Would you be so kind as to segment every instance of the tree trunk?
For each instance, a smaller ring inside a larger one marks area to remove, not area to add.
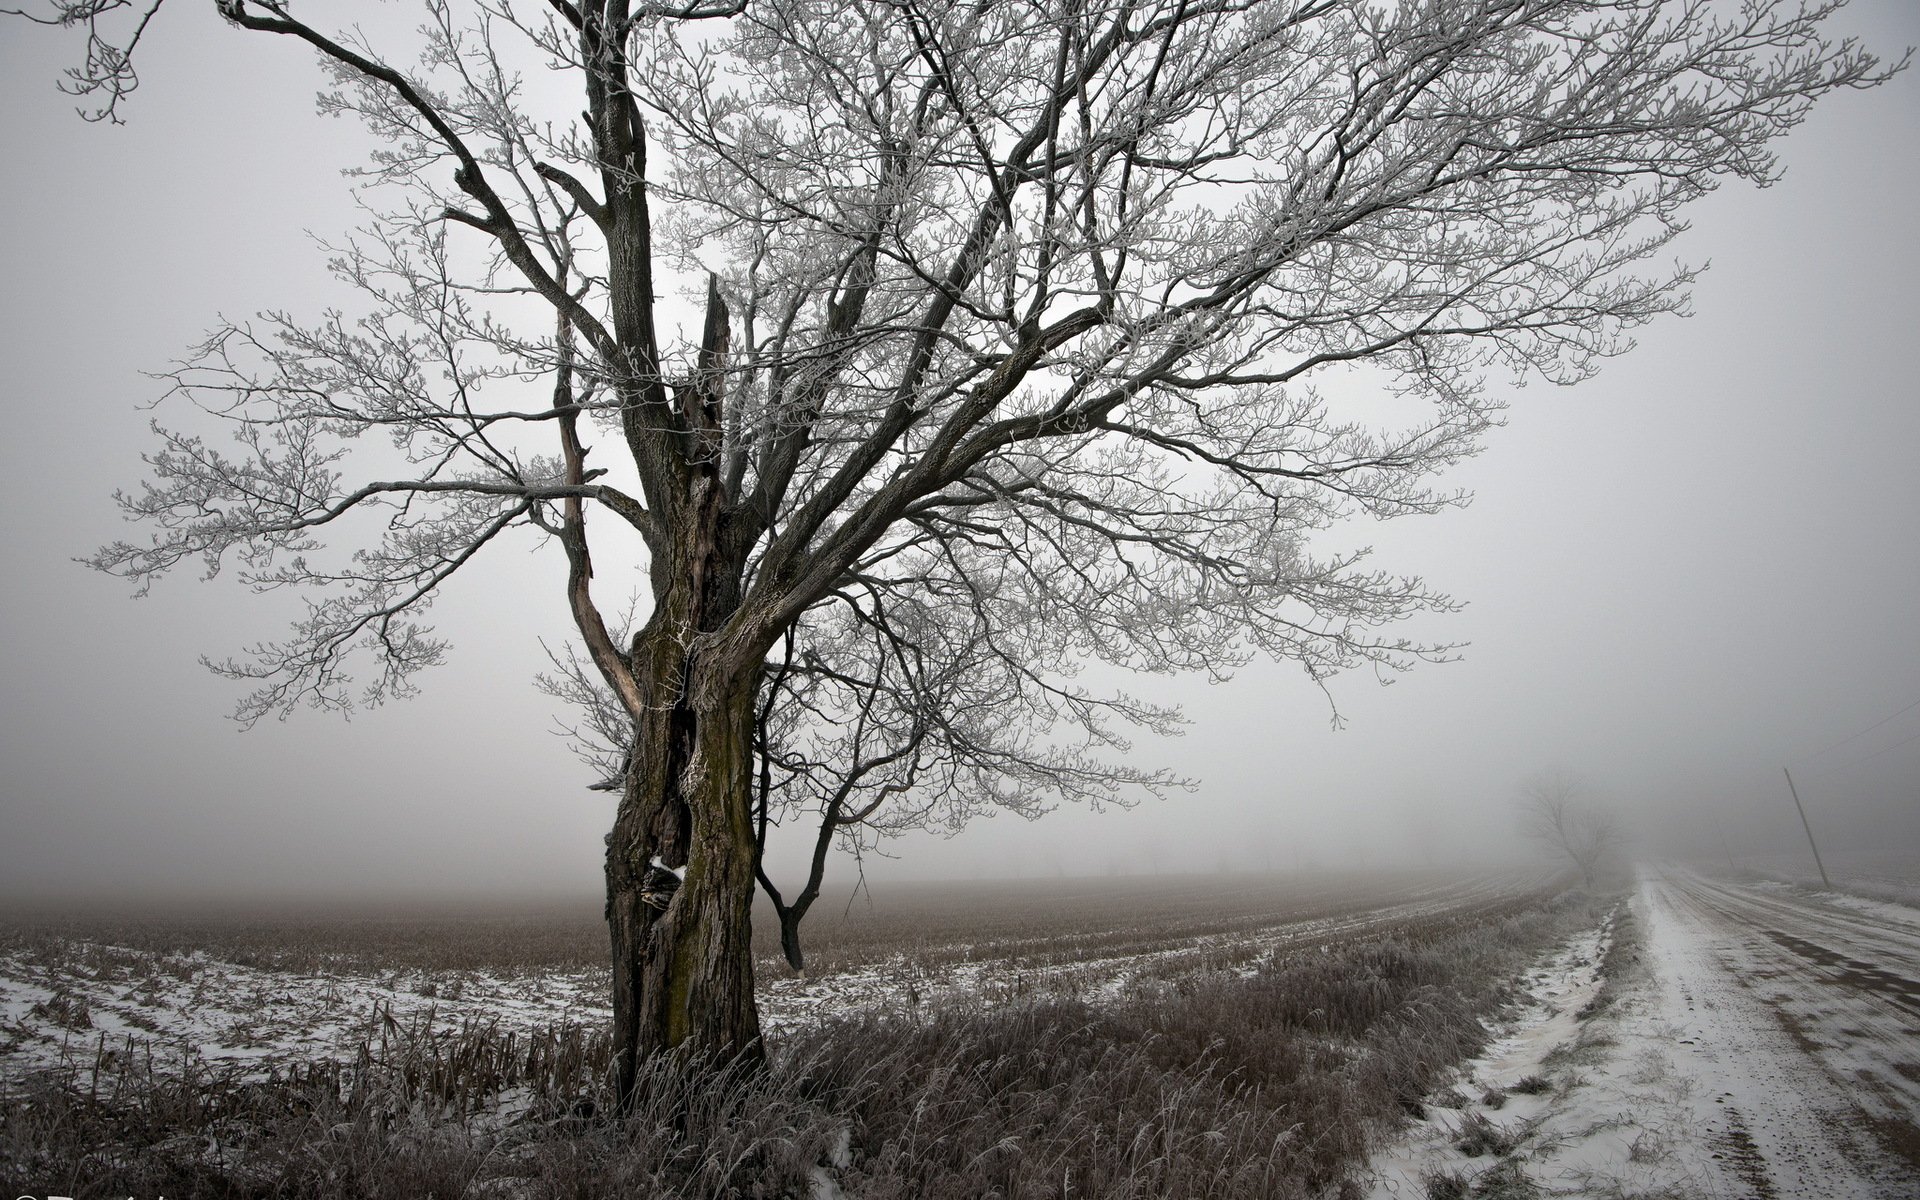
[[[672,390],[673,418],[685,426],[668,447],[645,422],[662,418],[660,398],[646,391],[626,398],[622,409],[637,466],[666,472],[666,483],[653,489],[661,544],[650,546],[654,609],[629,654],[634,734],[622,801],[607,843],[607,915],[611,940],[614,1074],[620,1107],[630,1105],[641,1064],[650,1055],[682,1047],[720,1061],[763,1060],[753,989],[751,918],[758,858],[753,815],[752,775],[757,692],[765,650],[736,623],[745,564],[757,527],[732,513],[718,469],[729,318],[716,281],[710,278],[705,329],[694,377]],[[636,242],[612,238],[613,276],[631,283],[627,310],[614,287],[616,314],[626,344],[652,346],[644,206],[629,217]],[[646,886],[650,869],[684,872],[672,894]]]
[[[652,563],[656,606],[646,626],[634,640],[630,661],[639,703],[623,798],[607,843],[608,919],[612,953],[615,1081],[620,1105],[629,1105],[643,1059],[681,1046],[718,1060],[763,1060],[754,995],[751,928],[757,854],[753,815],[752,766],[757,693],[765,646],[743,645],[730,621],[738,611],[745,536],[722,513],[710,465],[702,463],[677,515],[673,548]],[[646,888],[649,869],[682,870],[680,885],[667,897]]]
[[[790,967],[796,972],[803,972],[805,968],[803,951],[799,938],[799,930],[800,918],[805,914],[788,909],[779,913],[781,929],[781,945],[784,956]]]
[[[654,1053],[682,1046],[722,1059],[763,1058],[753,991],[751,908],[755,885],[751,793],[751,744],[756,680],[751,670],[734,670],[683,651],[651,626],[637,644],[648,648],[642,686],[661,701],[638,724],[622,805],[608,840],[607,875],[613,982],[615,1083],[622,1106],[629,1102],[641,1061]],[[647,871],[656,863],[685,872],[671,899],[644,898]]]

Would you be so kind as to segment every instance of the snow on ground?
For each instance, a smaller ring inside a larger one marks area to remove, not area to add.
[[[1536,1128],[1547,1112],[1552,1098],[1532,1089],[1547,1069],[1543,1064],[1556,1050],[1574,1041],[1581,1031],[1580,1012],[1591,1004],[1603,981],[1601,965],[1614,934],[1611,920],[1564,942],[1519,982],[1518,995],[1483,1054],[1461,1066],[1455,1079],[1433,1096],[1403,1138],[1376,1156],[1371,1165],[1373,1198],[1380,1200],[1428,1196],[1428,1178],[1477,1158],[1482,1168],[1492,1165],[1483,1155],[1466,1156],[1457,1145],[1484,1121],[1495,1137],[1520,1139]]]
[[[1908,926],[1920,932],[1920,909],[1909,905],[1839,892],[1825,892],[1818,897],[1821,901],[1830,905],[1864,913],[1891,924]]]
[[[566,1024],[601,1025],[610,1019],[606,969],[517,972],[340,969],[311,973],[254,968],[196,953],[159,953],[43,935],[0,944],[0,1078],[132,1043],[151,1047],[156,1060],[252,1064],[262,1070],[279,1061],[330,1057],[348,1061],[387,1019],[404,1028],[491,1026],[502,1032],[534,1032]],[[1153,980],[1201,969],[1250,968],[1255,958],[1333,943],[1362,933],[1501,902],[1538,882],[1518,876],[1463,881],[1417,891],[1394,903],[1308,918],[1282,916],[1230,932],[1173,938],[1159,950],[1065,961],[1011,960],[982,946],[976,958],[896,955],[843,970],[795,976],[773,971],[761,980],[758,996],[762,1028],[770,1033],[828,1014],[1054,994],[1110,999]]]
[[[977,955],[957,961],[937,954],[924,960],[900,953],[878,962],[823,975],[782,975],[761,981],[758,996],[762,1028],[771,1032],[824,1013],[903,1008],[973,1000],[995,1001],[1037,995],[1074,995],[1097,1003],[1119,999],[1128,989],[1199,970],[1224,968],[1250,974],[1257,960],[1335,943],[1373,929],[1411,923],[1445,913],[1499,902],[1535,884],[1526,876],[1429,888],[1402,902],[1307,919],[1283,919],[1232,932],[1179,938],[1161,949],[1064,961],[1006,960],[990,946],[973,948]]]
[[[195,1056],[204,1061],[266,1064],[286,1059],[350,1058],[377,1022],[389,1017],[404,1026],[427,1019],[437,1029],[491,1023],[506,1029],[533,1029],[606,1017],[604,973],[502,975],[488,972],[433,973],[392,971],[307,974],[256,969],[212,958],[203,953],[163,954],[62,939],[43,939],[0,952],[0,1070],[10,1074],[53,1065],[65,1057],[90,1058],[99,1046],[148,1045],[159,1062]]]
[[[1759,881],[1740,885],[1679,872],[1644,876],[1630,904],[1631,922],[1605,924],[1564,943],[1521,980],[1491,1043],[1373,1164],[1375,1200],[1497,1193],[1495,1182],[1521,1173],[1547,1195],[1582,1197],[1870,1198],[1920,1195],[1920,911],[1900,904]],[[157,953],[45,936],[0,943],[0,1074],[10,1075],[132,1041],[151,1045],[155,1058],[267,1065],[292,1058],[351,1057],[380,1021],[522,1030],[607,1020],[605,970],[508,973],[345,969],[304,974],[253,968],[199,954]],[[1066,961],[1023,959],[898,955],[837,972],[762,981],[762,1020],[770,1031],[828,1013],[1056,992],[1106,999],[1192,969],[1247,968],[1262,955],[1294,951],[1498,899],[1468,888],[1408,898],[1394,905],[1174,939],[1158,951]]]
[[[1532,1001],[1452,1090],[1473,1101],[1456,1110],[1437,1107],[1375,1161],[1375,1198],[1494,1194],[1501,1176],[1522,1173],[1545,1194],[1557,1196],[1859,1200],[1920,1196],[1915,1130],[1920,1110],[1920,988],[1909,977],[1920,962],[1920,927],[1897,912],[1757,886],[1740,887],[1676,872],[1644,876],[1630,906],[1640,941],[1623,943],[1605,994],[1584,944],[1566,946],[1526,983]],[[1485,1090],[1531,1073],[1550,1081],[1550,1090],[1537,1099],[1509,1096],[1496,1108],[1478,1100]],[[1460,1147],[1477,1130],[1480,1154],[1468,1156]],[[1598,995],[1604,1003],[1585,1020],[1578,1013]]]
[[[1826,867],[1830,885],[1823,883],[1817,867],[1807,854],[1742,856],[1737,863],[1729,861],[1729,874],[1750,880],[1754,886],[1795,886],[1810,892],[1850,895],[1889,902],[1911,909],[1920,909],[1920,847],[1872,854],[1829,852]]]

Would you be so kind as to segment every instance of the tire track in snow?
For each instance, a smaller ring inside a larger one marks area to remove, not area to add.
[[[1920,1194],[1920,1140],[1914,1135],[1920,1107],[1920,1019],[1906,987],[1916,941],[1912,926],[1825,906],[1810,898],[1771,894],[1676,872],[1642,883],[1651,932],[1648,949],[1668,990],[1669,1017],[1683,1033],[1684,1069],[1700,1082],[1698,1113],[1712,1131],[1722,1163],[1754,1190],[1781,1196],[1876,1198]]]

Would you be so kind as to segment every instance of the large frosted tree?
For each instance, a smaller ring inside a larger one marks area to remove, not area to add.
[[[1223,674],[1255,653],[1298,662],[1316,682],[1357,664],[1396,670],[1433,654],[1389,626],[1445,598],[1314,538],[1344,516],[1414,514],[1454,502],[1432,476],[1480,446],[1514,380],[1579,381],[1644,322],[1682,307],[1688,272],[1667,255],[1687,204],[1726,178],[1767,182],[1770,143],[1827,91],[1874,83],[1886,70],[1858,47],[1821,40],[1830,5],[1690,0],[776,0],[427,2],[416,35],[393,41],[313,22],[307,3],[219,0],[237,54],[259,36],[305,42],[327,70],[322,108],[362,119],[375,147],[354,180],[370,218],[332,261],[363,302],[347,314],[272,314],[217,329],[171,375],[188,425],[162,428],[149,483],[123,500],[154,536],[102,550],[95,564],[141,584],[189,560],[311,597],[291,634],[218,666],[256,684],[241,718],[383,698],[444,654],[420,613],[478,553],[521,534],[547,539],[581,649],[548,683],[592,707],[620,767],[606,869],[620,1087],[643,1055],[673,1046],[756,1055],[749,909],[758,877],[778,902],[790,950],[831,840],[1162,783],[1116,761],[1126,728],[1171,720],[1161,707],[1076,686],[1074,663]],[[28,15],[87,29],[86,57],[65,82],[100,119],[126,111],[153,2],[67,0]],[[761,867],[769,823],[812,819],[822,852],[806,888],[783,897]],[[632,626],[604,615],[638,593]]]

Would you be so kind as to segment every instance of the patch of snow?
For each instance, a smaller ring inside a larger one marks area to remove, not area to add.
[[[1920,909],[1909,905],[1841,892],[1822,893],[1821,899],[1830,904],[1867,914],[1884,921],[1908,925],[1920,931]]]
[[[1564,942],[1517,982],[1520,994],[1499,1025],[1497,1035],[1478,1056],[1461,1065],[1457,1077],[1403,1136],[1372,1158],[1369,1169],[1374,1200],[1399,1200],[1426,1196],[1428,1174],[1465,1168],[1475,1175],[1494,1164],[1485,1157],[1467,1158],[1456,1147],[1469,1120],[1484,1120],[1503,1136],[1519,1140],[1535,1129],[1548,1109],[1548,1096],[1509,1091],[1514,1085],[1547,1072],[1546,1061],[1555,1051],[1573,1041],[1581,1029],[1578,1013],[1594,999],[1603,982],[1599,967],[1612,941],[1611,919]]]
[[[607,1020],[604,977],[592,972],[521,977],[472,972],[437,974],[391,971],[309,975],[252,968],[195,954],[158,954],[90,943],[62,942],[50,947],[17,947],[0,954],[0,1069],[11,1075],[46,1068],[77,1055],[142,1044],[158,1057],[256,1065],[263,1071],[277,1062],[297,1058],[351,1058],[379,1020],[444,1029],[473,1024],[530,1032],[570,1022]],[[64,1026],[52,1006],[58,1002],[69,1018]]]

